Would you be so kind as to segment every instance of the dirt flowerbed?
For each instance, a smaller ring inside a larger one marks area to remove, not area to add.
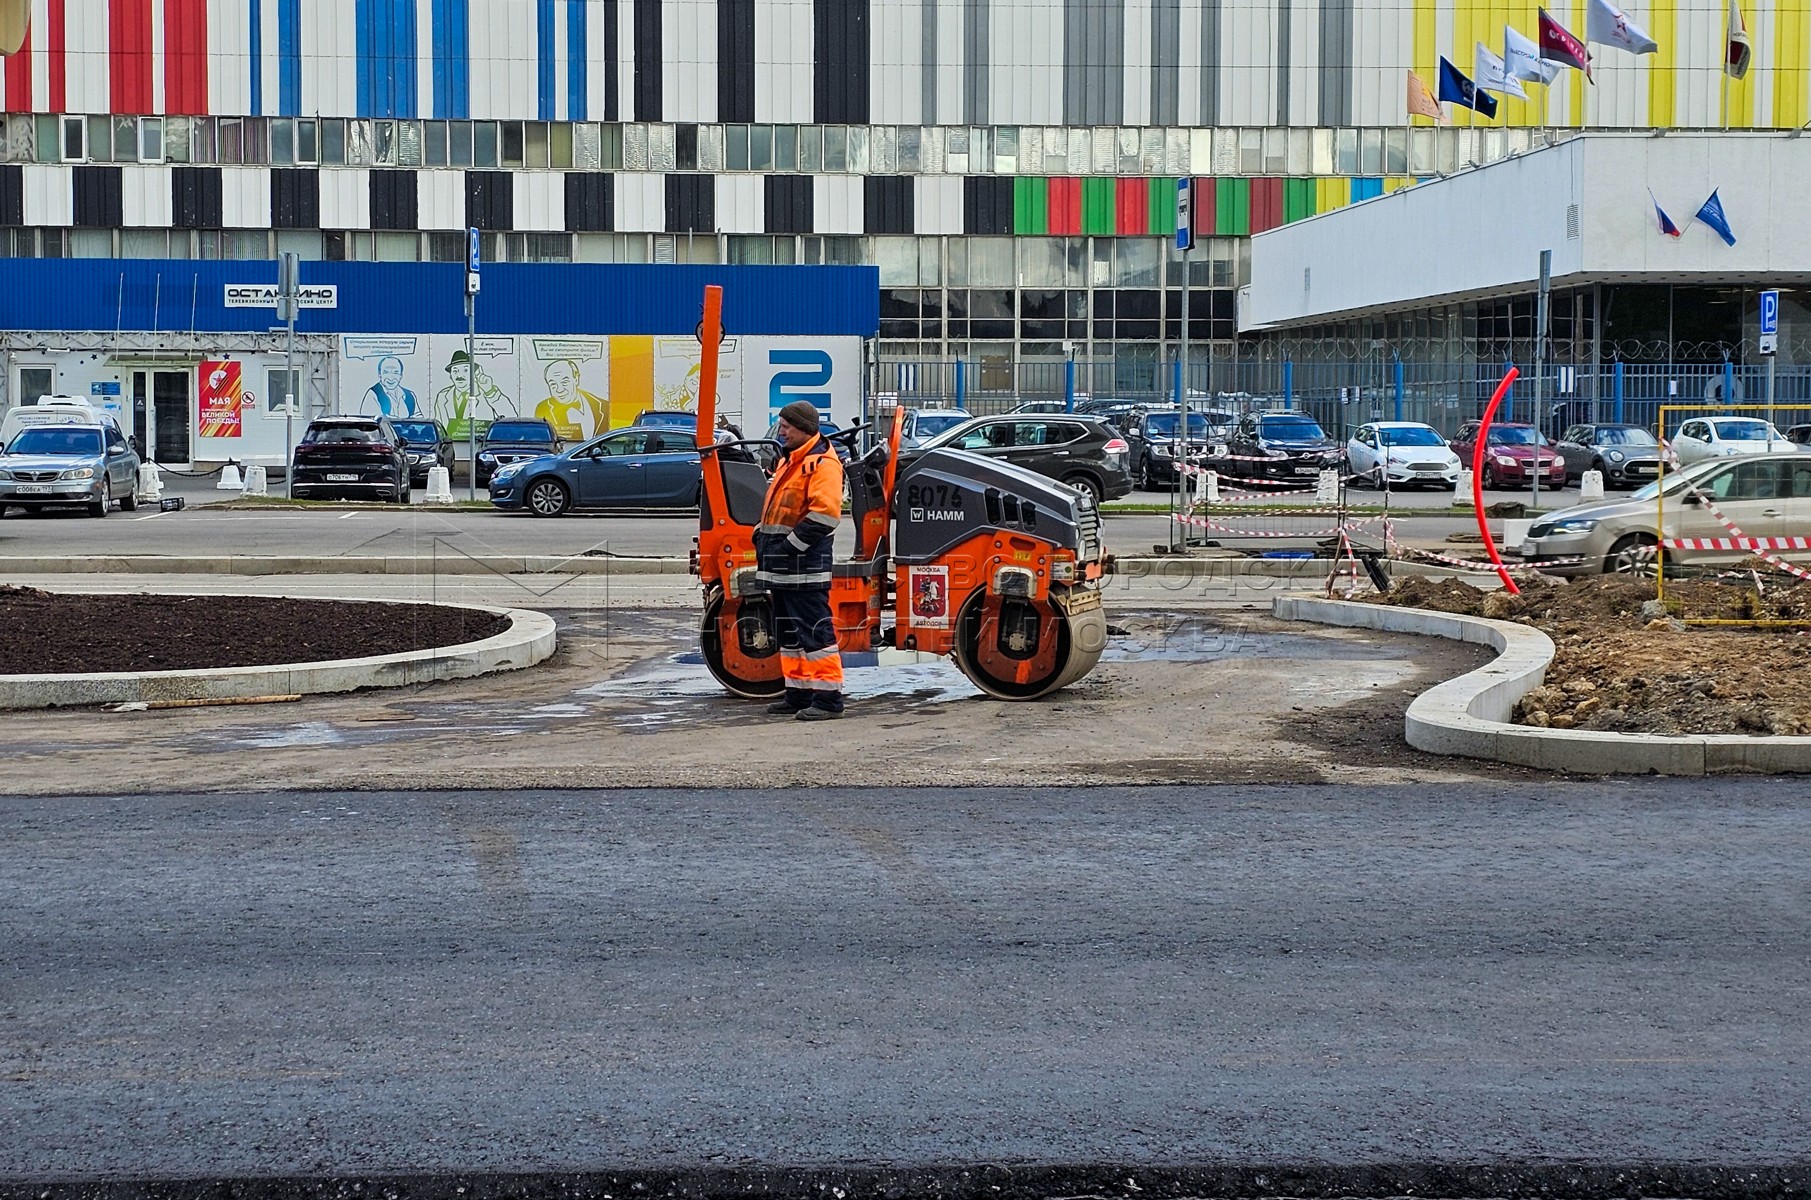
[[[1748,577],[1745,581],[1668,581],[1665,605],[1658,604],[1653,582],[1596,576],[1570,582],[1535,580],[1518,596],[1481,590],[1457,581],[1414,578],[1399,581],[1384,603],[1513,621],[1537,627],[1554,639],[1557,654],[1544,684],[1519,702],[1514,719],[1524,725],[1666,735],[1714,734],[1811,735],[1811,631],[1811,585]],[[1806,621],[1805,630],[1708,627],[1685,624],[1682,617]]]
[[[480,611],[442,606],[257,597],[67,594],[0,585],[0,674],[49,674],[196,669],[337,660],[451,646],[495,636],[510,627],[508,618]]]

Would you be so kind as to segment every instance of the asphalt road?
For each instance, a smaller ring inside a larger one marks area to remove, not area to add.
[[[1811,1111],[1811,801],[1800,783],[1716,779],[1585,786],[1541,783],[1452,787],[267,795],[0,802],[0,1193],[39,1195],[22,1180],[639,1170],[720,1173],[791,1167],[819,1171],[993,1164],[948,1189],[988,1195],[987,1178],[1062,1179],[1103,1165],[1096,1189],[1125,1192],[1195,1166],[1305,1171],[1336,1192],[1513,1195],[1504,1172],[1527,1171],[1550,1194],[1685,1194],[1802,1193]]]

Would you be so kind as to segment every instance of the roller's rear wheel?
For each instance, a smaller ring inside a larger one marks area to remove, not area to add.
[[[996,597],[978,591],[963,607],[957,623],[954,658],[963,675],[989,695],[1006,700],[1029,700],[1048,695],[1085,676],[1098,662],[1105,646],[1107,629],[1104,611],[1099,605],[1071,615],[1053,601],[1035,602]]]
[[[707,601],[700,625],[700,645],[703,658],[712,675],[726,690],[738,696],[755,700],[776,698],[784,692],[784,681],[780,674],[777,640],[768,629],[771,649],[764,656],[752,657],[746,653],[734,627],[725,630],[725,597],[721,591],[713,591]],[[750,667],[756,667],[762,676],[771,669],[771,679],[750,673]]]

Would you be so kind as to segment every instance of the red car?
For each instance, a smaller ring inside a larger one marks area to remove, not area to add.
[[[1537,459],[1542,486],[1558,489],[1567,485],[1566,462],[1533,425],[1496,422],[1490,426],[1489,441],[1483,461],[1482,480],[1486,489],[1531,484],[1531,472]],[[1473,421],[1462,426],[1450,445],[1467,469],[1471,466],[1481,422]]]

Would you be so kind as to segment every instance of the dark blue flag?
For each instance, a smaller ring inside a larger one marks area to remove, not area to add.
[[[1720,201],[1717,189],[1711,195],[1696,214],[1696,218],[1711,227],[1732,248],[1737,242]]]
[[[1437,99],[1472,109],[1487,119],[1495,119],[1498,107],[1498,101],[1487,92],[1480,90],[1472,80],[1461,72],[1445,56],[1439,59]]]

